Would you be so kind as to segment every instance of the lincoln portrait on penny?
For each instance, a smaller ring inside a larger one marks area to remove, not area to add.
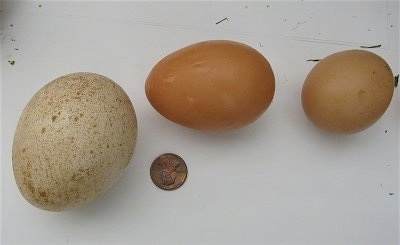
[[[161,172],[160,173],[160,177],[161,181],[163,184],[168,186],[174,184],[177,176],[176,170],[180,165],[180,163],[175,163],[168,158],[168,156],[166,156],[162,155],[161,157],[160,155],[160,160],[159,164],[162,168]]]

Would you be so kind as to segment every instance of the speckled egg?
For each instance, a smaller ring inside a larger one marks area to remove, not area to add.
[[[26,106],[22,113],[15,132],[12,150],[12,160],[15,179],[22,196],[30,203],[39,208],[52,211],[61,211],[80,206],[93,200],[106,191],[117,181],[132,158],[136,143],[137,131],[137,122],[134,108],[128,96],[120,86],[108,78],[94,73],[81,72],[64,75],[47,84],[36,93]]]

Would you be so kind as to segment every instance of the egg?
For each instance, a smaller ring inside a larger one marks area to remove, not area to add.
[[[275,92],[275,80],[273,71],[269,62],[264,56],[252,47],[238,42],[227,40],[209,40],[193,44],[182,48],[166,56],[157,63],[148,75],[145,85],[145,93],[151,105],[163,116],[171,121],[189,128],[208,131],[223,131],[241,128],[259,118],[267,109],[271,103]]]
[[[394,78],[391,69],[385,60],[372,52],[363,50],[344,50],[330,55],[318,62],[312,69],[307,76],[303,84],[301,96],[302,104],[305,113],[312,123],[323,130],[334,133],[341,134],[352,134],[365,130],[374,124],[386,111],[391,101],[394,90]]]
[[[61,211],[80,206],[92,201],[105,192],[117,181],[131,160],[136,143],[137,131],[137,123],[134,108],[128,96],[120,86],[108,78],[98,74],[85,72],[78,72],[59,77],[42,87],[30,100],[22,112],[15,131],[12,149],[12,161],[15,180],[21,194],[28,202],[41,209],[52,211]]]

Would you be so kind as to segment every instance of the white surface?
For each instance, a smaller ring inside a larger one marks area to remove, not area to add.
[[[1,140],[2,244],[272,244],[398,244],[399,170],[399,96],[397,87],[390,107],[378,123],[362,133],[350,136],[335,136],[319,131],[306,119],[301,106],[300,97],[302,82],[315,63],[305,60],[321,58],[334,52],[366,45],[382,44],[382,48],[370,49],[387,60],[395,74],[399,74],[399,2],[370,2],[254,2],[164,3],[112,2],[49,2],[1,3],[2,43],[2,136]],[[14,130],[23,108],[36,91],[48,82],[64,74],[77,71],[88,71],[102,74],[119,83],[130,96],[137,113],[139,128],[138,142],[133,159],[118,183],[107,193],[88,205],[68,212],[54,213],[40,210],[27,203],[20,194],[12,176],[11,149]],[[208,39],[229,39],[245,43],[257,49],[270,61],[276,75],[276,91],[273,103],[265,114],[254,123],[240,130],[224,133],[205,133],[184,128],[164,119],[149,104],[144,93],[144,82],[152,66],[164,56],[189,44]],[[175,152],[186,160],[189,172],[187,181],[180,189],[170,192],[159,190],[152,182],[149,176],[150,165],[154,158],[163,152]],[[215,24],[226,16],[228,20]]]

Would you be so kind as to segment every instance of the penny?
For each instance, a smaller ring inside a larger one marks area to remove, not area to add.
[[[150,175],[152,180],[155,185],[162,189],[167,190],[174,190],[178,188],[185,182],[188,172],[186,164],[184,160],[179,156],[175,154],[171,153],[164,153],[157,157],[153,162],[150,168]]]

